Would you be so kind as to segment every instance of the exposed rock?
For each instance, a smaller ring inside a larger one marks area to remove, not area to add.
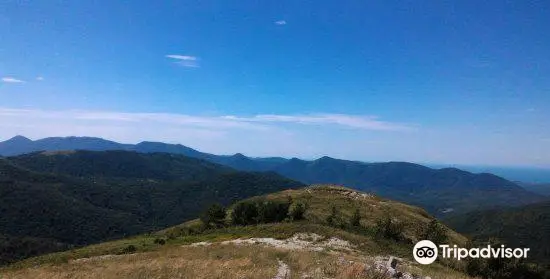
[[[110,254],[98,256],[90,257],[86,258],[82,258],[71,260],[70,259],[69,263],[83,263],[100,261],[114,259],[124,257],[140,255],[137,253],[133,253],[135,254],[130,254],[114,255]]]
[[[407,272],[400,271],[398,265],[404,261],[403,259],[392,256],[388,257],[390,258],[377,257],[374,262],[373,269],[377,272],[385,275],[391,278],[412,279],[432,279],[429,277],[424,277],[416,276]]]
[[[325,237],[312,233],[308,234],[304,233],[299,233],[288,239],[282,240],[271,238],[258,238],[238,239],[221,242],[222,245],[230,244],[241,245],[253,245],[260,244],[284,249],[295,250],[308,250],[313,251],[334,250],[346,250],[351,251],[355,246],[344,240],[334,237],[324,241],[320,241]]]
[[[209,242],[196,242],[198,243],[193,243],[188,246],[194,247],[205,246],[209,246],[212,244]]]
[[[395,257],[391,256],[390,257],[388,260],[387,265],[388,268],[392,268],[395,269],[398,263],[398,261]]]
[[[279,267],[278,270],[277,275],[272,279],[290,279],[291,277],[290,269],[289,269],[288,265],[283,262],[280,260],[278,260]]]

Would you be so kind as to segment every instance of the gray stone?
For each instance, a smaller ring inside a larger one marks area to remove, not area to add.
[[[387,265],[388,268],[396,269],[397,267],[398,261],[395,257],[391,256],[390,257],[388,260]]]

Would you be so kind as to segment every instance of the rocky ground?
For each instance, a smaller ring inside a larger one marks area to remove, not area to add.
[[[259,245],[272,247],[280,249],[294,250],[323,251],[334,253],[350,252],[351,251],[358,252],[355,245],[351,244],[347,241],[334,237],[327,238],[318,234],[310,233],[299,233],[287,239],[280,240],[272,238],[251,238],[230,240],[216,243],[222,245],[235,245],[239,246],[246,245]],[[406,271],[403,267],[410,269],[411,263],[401,258],[390,256],[384,256],[370,257],[364,256],[364,261],[359,261],[347,260],[343,257],[340,257],[337,264],[350,272],[374,276],[381,278],[424,279],[431,279],[431,277],[422,277]],[[290,279],[291,270],[287,264],[278,259],[278,271],[273,279]],[[310,273],[303,274],[300,278],[324,278],[319,276],[320,270],[315,270]],[[193,247],[208,246],[215,244],[208,242],[199,242],[188,245]]]

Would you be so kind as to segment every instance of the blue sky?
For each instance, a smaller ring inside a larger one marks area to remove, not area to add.
[[[547,33],[550,23],[550,3],[542,1],[281,1],[39,1],[1,1],[0,9],[0,140],[22,134],[34,139],[49,136],[98,136],[125,142],[152,140],[180,143],[208,152],[227,154],[240,152],[253,156],[278,156],[312,158],[325,155],[342,158],[369,161],[395,160],[434,163],[535,166],[550,168],[550,39]]]

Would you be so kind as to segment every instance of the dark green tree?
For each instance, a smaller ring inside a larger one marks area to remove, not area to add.
[[[306,207],[304,203],[300,202],[295,202],[290,208],[288,214],[291,220],[294,221],[303,220],[306,211]]]
[[[330,215],[326,218],[326,222],[331,226],[336,226],[338,222],[338,212],[335,206],[332,206]]]
[[[354,212],[350,220],[350,225],[353,227],[359,227],[361,219],[360,210],[357,208]]]
[[[240,202],[235,205],[231,213],[231,222],[235,225],[250,225],[258,223],[258,218],[259,214],[257,204],[253,202],[246,201]]]
[[[201,214],[200,219],[206,227],[212,227],[210,226],[218,227],[222,227],[225,225],[226,211],[224,207],[222,205],[215,203],[210,206],[206,211]]]

